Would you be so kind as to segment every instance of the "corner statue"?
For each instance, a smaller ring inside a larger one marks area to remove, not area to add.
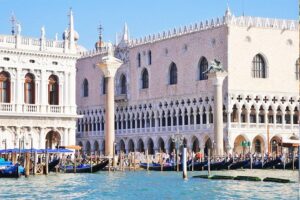
[[[217,72],[224,72],[224,70],[221,64],[221,62],[215,59],[212,61],[211,62],[211,63],[209,67],[206,71],[203,72],[203,74]]]

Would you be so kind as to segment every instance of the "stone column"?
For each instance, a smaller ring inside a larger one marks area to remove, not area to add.
[[[104,73],[106,84],[106,91],[107,91],[106,95],[105,110],[106,108],[105,117],[105,123],[106,121],[105,130],[105,152],[106,156],[112,157],[114,153],[113,150],[113,146],[115,141],[115,137],[114,120],[115,122],[114,113],[115,108],[114,95],[114,77],[117,70],[121,65],[122,61],[118,59],[113,56],[113,52],[112,45],[108,43],[108,55],[102,58],[101,62],[97,65],[102,71]]]
[[[218,155],[223,155],[223,133],[223,98],[222,91],[223,81],[227,75],[227,73],[225,72],[217,71],[215,72],[210,72],[208,75],[209,79],[211,79],[214,87],[214,116],[213,114],[214,120],[214,141],[216,145],[214,145],[214,150],[217,156]]]

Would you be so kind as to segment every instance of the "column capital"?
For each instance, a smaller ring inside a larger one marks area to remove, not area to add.
[[[218,71],[214,72],[211,72],[207,74],[208,78],[212,80],[213,81],[213,85],[217,86],[221,86],[223,82],[223,81],[226,77],[229,74],[225,71]]]
[[[122,61],[114,57],[110,49],[108,52],[108,55],[102,58],[100,62],[97,65],[102,71],[103,72],[105,77],[114,77],[117,70],[123,63]]]

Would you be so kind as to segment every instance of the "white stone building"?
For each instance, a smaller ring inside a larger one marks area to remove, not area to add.
[[[203,72],[208,68],[210,61],[216,59],[220,61],[228,74],[223,83],[223,111],[224,151],[229,152],[248,152],[251,147],[252,152],[268,152],[268,146],[272,152],[280,153],[278,144],[282,138],[288,138],[298,135],[299,129],[299,38],[298,21],[288,20],[241,16],[236,18],[228,9],[223,17],[178,28],[130,41],[126,24],[121,40],[115,46],[115,56],[123,60],[124,64],[119,69],[115,78],[116,106],[115,117],[116,139],[117,150],[129,151],[143,151],[147,149],[151,153],[160,149],[170,151],[174,146],[171,136],[178,132],[184,136],[187,147],[196,151],[200,150],[205,152],[215,144],[213,123],[214,107],[214,92],[212,83]],[[104,112],[105,94],[103,73],[95,66],[106,53],[105,50],[89,52],[77,61],[76,89],[78,113],[84,117],[78,120],[77,135],[77,144],[82,145],[85,151],[104,151],[104,129],[105,123]],[[250,142],[250,148],[240,145],[244,141]]]
[[[56,145],[64,145],[75,144],[75,135],[77,115],[76,112],[75,91],[76,61],[79,56],[77,43],[78,35],[75,31],[72,11],[70,11],[69,18],[69,26],[63,34],[63,41],[57,39],[51,40],[46,39],[45,28],[41,27],[41,34],[40,38],[34,38],[26,37],[21,34],[21,24],[15,24],[13,25],[12,35],[0,35],[0,149],[9,148],[41,148],[55,148]]]

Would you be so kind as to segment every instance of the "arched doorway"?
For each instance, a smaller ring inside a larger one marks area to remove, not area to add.
[[[176,142],[173,142],[172,138],[170,138],[168,144],[169,142],[169,153],[172,153],[175,148],[176,148],[175,143]]]
[[[102,154],[106,155],[105,154],[105,140],[103,140],[101,150]]]
[[[47,133],[46,136],[45,147],[47,148],[54,149],[52,148],[57,148],[60,144],[61,139],[60,134],[56,131],[51,131]]]
[[[198,138],[196,137],[194,137],[193,140],[192,151],[195,152],[199,152],[200,151],[199,142]]]
[[[89,156],[91,152],[91,145],[89,141],[86,142],[86,146],[85,153],[87,153]]]
[[[148,154],[153,155],[154,153],[154,144],[152,139],[150,137],[147,143]]]
[[[240,135],[238,136],[237,136],[234,142],[234,145],[233,152],[239,154],[243,154],[243,155],[249,151],[250,151],[250,143],[244,136]]]
[[[125,144],[125,143],[121,138],[120,143],[120,151],[123,151],[121,152],[126,153]]]
[[[94,144],[94,150],[95,152],[99,152],[99,145],[98,141],[95,141]]]
[[[144,144],[142,140],[143,139],[139,139],[138,144],[138,151],[140,152],[144,152]]]
[[[208,138],[205,143],[204,153],[207,157],[208,155],[208,150],[210,150],[210,155],[212,155],[212,143],[210,138]]]
[[[134,143],[132,139],[130,139],[128,143],[128,149],[129,153],[132,152],[134,152],[135,147],[134,149]]]
[[[262,153],[264,150],[264,145],[265,147],[264,142],[264,141],[262,137],[260,136],[256,136],[253,140],[252,144],[252,148],[255,153]]]
[[[159,138],[158,143],[159,150],[162,150],[160,151],[165,152],[165,144],[162,138]]]
[[[270,141],[271,151],[270,153],[275,156],[281,154],[281,148],[279,147],[281,139],[280,137],[276,136],[274,136]]]

